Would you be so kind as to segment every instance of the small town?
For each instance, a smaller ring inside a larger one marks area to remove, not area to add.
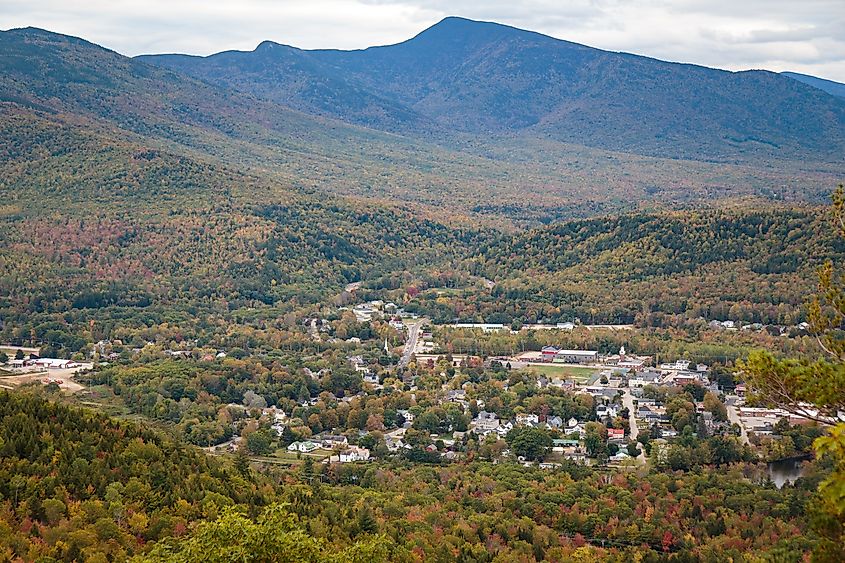
[[[338,320],[310,317],[301,323],[312,340],[340,349],[361,350],[346,357],[340,367],[358,379],[355,392],[319,390],[338,368],[303,365],[302,372],[310,383],[303,386],[298,402],[280,401],[274,404],[252,391],[220,408],[232,422],[214,439],[203,444],[212,453],[245,451],[257,461],[286,462],[308,458],[327,464],[363,463],[398,456],[410,459],[453,461],[474,457],[553,470],[570,463],[632,469],[650,462],[658,466],[684,465],[673,445],[683,440],[727,437],[727,455],[740,460],[754,455],[752,448],[763,448],[768,457],[793,452],[795,447],[783,447],[783,429],[808,423],[807,418],[778,409],[745,405],[745,385],[735,383],[723,367],[714,370],[681,358],[669,363],[656,363],[653,356],[635,354],[622,346],[613,353],[546,345],[509,355],[480,355],[447,352],[434,335],[474,334],[484,337],[507,332],[541,331],[549,335],[585,331],[624,334],[633,328],[625,325],[583,326],[580,322],[523,326],[515,331],[501,324],[465,323],[437,326],[388,302],[372,301],[337,311],[341,319],[352,313],[349,331],[361,335],[338,339]],[[122,342],[101,341],[92,347],[87,357],[71,360],[38,357],[37,350],[9,348],[5,368],[11,375],[0,379],[5,388],[35,382],[86,395],[85,374],[126,357],[154,353],[174,361],[209,363],[231,361],[243,353],[236,350],[202,349],[195,341],[164,349],[149,341],[143,346],[127,346]],[[379,341],[373,326],[394,335]],[[736,330],[724,323],[712,324],[715,330]]]
[[[312,0],[112,1],[8,0],[0,11],[0,527],[0,563],[844,563],[845,547],[845,0],[713,2],[651,0],[554,2],[546,0]]]

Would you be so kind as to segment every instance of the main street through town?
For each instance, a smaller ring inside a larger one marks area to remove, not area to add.
[[[399,368],[404,369],[410,362],[412,356],[416,348],[421,328],[427,321],[427,319],[417,319],[413,321],[406,321],[406,325],[408,328],[408,337],[404,347],[402,356],[399,362]]]

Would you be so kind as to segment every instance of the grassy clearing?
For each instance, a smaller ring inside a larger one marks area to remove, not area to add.
[[[284,448],[280,448],[273,453],[271,457],[279,461],[294,462],[304,460],[307,456],[317,461],[321,461],[334,453],[329,450],[319,449],[309,453],[302,453],[298,455],[298,452],[291,452]]]
[[[573,366],[552,364],[545,365],[531,365],[527,368],[537,374],[549,377],[556,377],[569,379],[573,379],[579,381],[587,381],[601,370],[590,368]]]

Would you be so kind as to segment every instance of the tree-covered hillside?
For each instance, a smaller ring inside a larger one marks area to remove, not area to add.
[[[653,214],[636,214],[566,222],[513,235],[493,237],[467,259],[467,271],[497,282],[490,290],[461,293],[446,301],[434,294],[423,294],[417,302],[420,309],[443,321],[454,320],[497,322],[563,322],[579,318],[585,323],[605,323],[674,324],[672,317],[713,319],[785,324],[801,321],[800,309],[815,284],[813,268],[827,259],[845,260],[845,246],[828,232],[826,212],[816,209],[779,208],[767,210],[739,209]]]
[[[241,307],[275,306],[283,311],[332,298],[349,282],[398,270],[426,268],[433,262],[446,263],[461,256],[474,235],[469,231],[451,228],[396,207],[345,199],[328,199],[302,189],[219,164],[114,138],[107,132],[70,123],[61,123],[36,113],[16,110],[3,115],[2,136],[13,141],[3,147],[0,162],[0,192],[2,196],[0,231],[5,244],[0,257],[0,306],[3,312],[3,340],[19,341],[35,330],[40,341],[50,329],[65,333],[59,344],[72,354],[81,343],[68,335],[90,330],[89,322],[110,317],[115,308],[125,310],[119,318],[137,317],[146,310],[227,312]],[[65,315],[73,310],[81,313],[73,318]]]
[[[794,558],[813,546],[817,538],[806,527],[804,511],[813,483],[778,490],[754,484],[755,468],[739,466],[723,474],[707,468],[698,473],[609,474],[574,465],[554,472],[505,464],[498,466],[479,462],[446,466],[368,465],[302,467],[280,473],[281,483],[254,474],[245,463],[230,465],[137,426],[23,394],[0,393],[0,555],[10,560],[117,561],[137,553],[143,561],[201,561],[240,554],[243,561],[425,561],[563,560],[622,561],[638,555],[645,561],[659,561],[670,555],[688,560],[711,560],[750,553],[779,560]]]
[[[195,518],[215,514],[224,507],[235,503],[256,509],[273,501],[274,493],[261,488],[240,474],[197,451],[154,432],[112,420],[104,416],[54,403],[32,396],[1,391],[0,396],[0,497],[3,505],[0,526],[0,557],[32,561],[43,555],[65,561],[88,560],[99,552],[120,561],[146,544],[180,532]]]

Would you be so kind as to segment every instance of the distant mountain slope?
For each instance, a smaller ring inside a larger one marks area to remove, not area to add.
[[[824,91],[832,95],[845,98],[845,84],[804,74],[792,72],[782,72],[781,74],[803,83]]]
[[[697,66],[666,62],[629,54],[609,52],[494,23],[448,18],[404,43],[356,51],[304,50],[265,42],[252,52],[228,52],[208,57],[146,56],[140,60],[183,71],[205,80],[245,90],[297,108],[327,113],[355,123],[406,131],[454,130],[479,134],[513,132],[608,149],[665,157],[716,160],[804,159],[839,162],[845,146],[845,102],[774,72],[754,71],[734,73]]]
[[[431,127],[429,120],[406,105],[368,90],[336,73],[334,69],[310,53],[296,48],[265,41],[258,46],[249,59],[244,58],[241,52],[232,51],[220,53],[208,59],[185,55],[140,56],[136,59],[198,77],[211,83],[218,84],[252,93],[281,104],[315,114],[338,117],[354,123],[385,130],[402,130],[412,126]]]
[[[0,138],[11,140],[0,151],[0,240],[5,241],[0,256],[0,316],[8,323],[34,323],[51,312],[74,309],[96,311],[111,307],[183,309],[193,307],[224,310],[231,306],[290,305],[320,301],[339,292],[347,283],[371,276],[422,268],[460,254],[474,235],[393,207],[310,193],[237,170],[123,140],[89,126],[0,104]]]
[[[489,226],[510,227],[625,210],[698,205],[709,201],[754,198],[784,201],[821,200],[839,180],[840,165],[825,163],[786,161],[744,165],[652,157],[605,150],[544,138],[534,129],[478,133],[454,131],[413,108],[393,119],[390,108],[407,108],[407,103],[395,99],[403,90],[400,84],[363,100],[380,119],[363,127],[322,113],[337,107],[332,92],[369,93],[369,87],[361,86],[365,67],[335,74],[320,57],[350,54],[307,52],[265,45],[261,48],[300,59],[295,68],[316,68],[338,79],[328,82],[324,109],[296,108],[268,99],[270,92],[244,92],[224,83],[211,84],[173,69],[158,68],[79,39],[32,28],[0,32],[0,105],[5,119],[34,117],[84,130],[89,134],[199,163],[261,179],[255,193],[239,192],[245,201],[263,201],[266,194],[310,193],[333,200],[333,196],[365,198],[377,206],[412,205],[413,212],[445,224],[464,224],[468,216]],[[13,152],[31,142],[30,132],[9,120],[1,140]],[[430,66],[443,65],[434,49],[425,58],[413,53],[393,61],[395,73],[415,57]],[[98,150],[98,142],[74,145],[73,156],[86,159]],[[62,190],[70,187],[57,174],[40,186],[55,182]],[[460,49],[466,50],[476,40],[469,37]],[[408,87],[408,97],[425,94]],[[229,174],[221,183],[239,181]],[[94,199],[78,205],[95,206]],[[510,28],[494,28],[508,34]]]

